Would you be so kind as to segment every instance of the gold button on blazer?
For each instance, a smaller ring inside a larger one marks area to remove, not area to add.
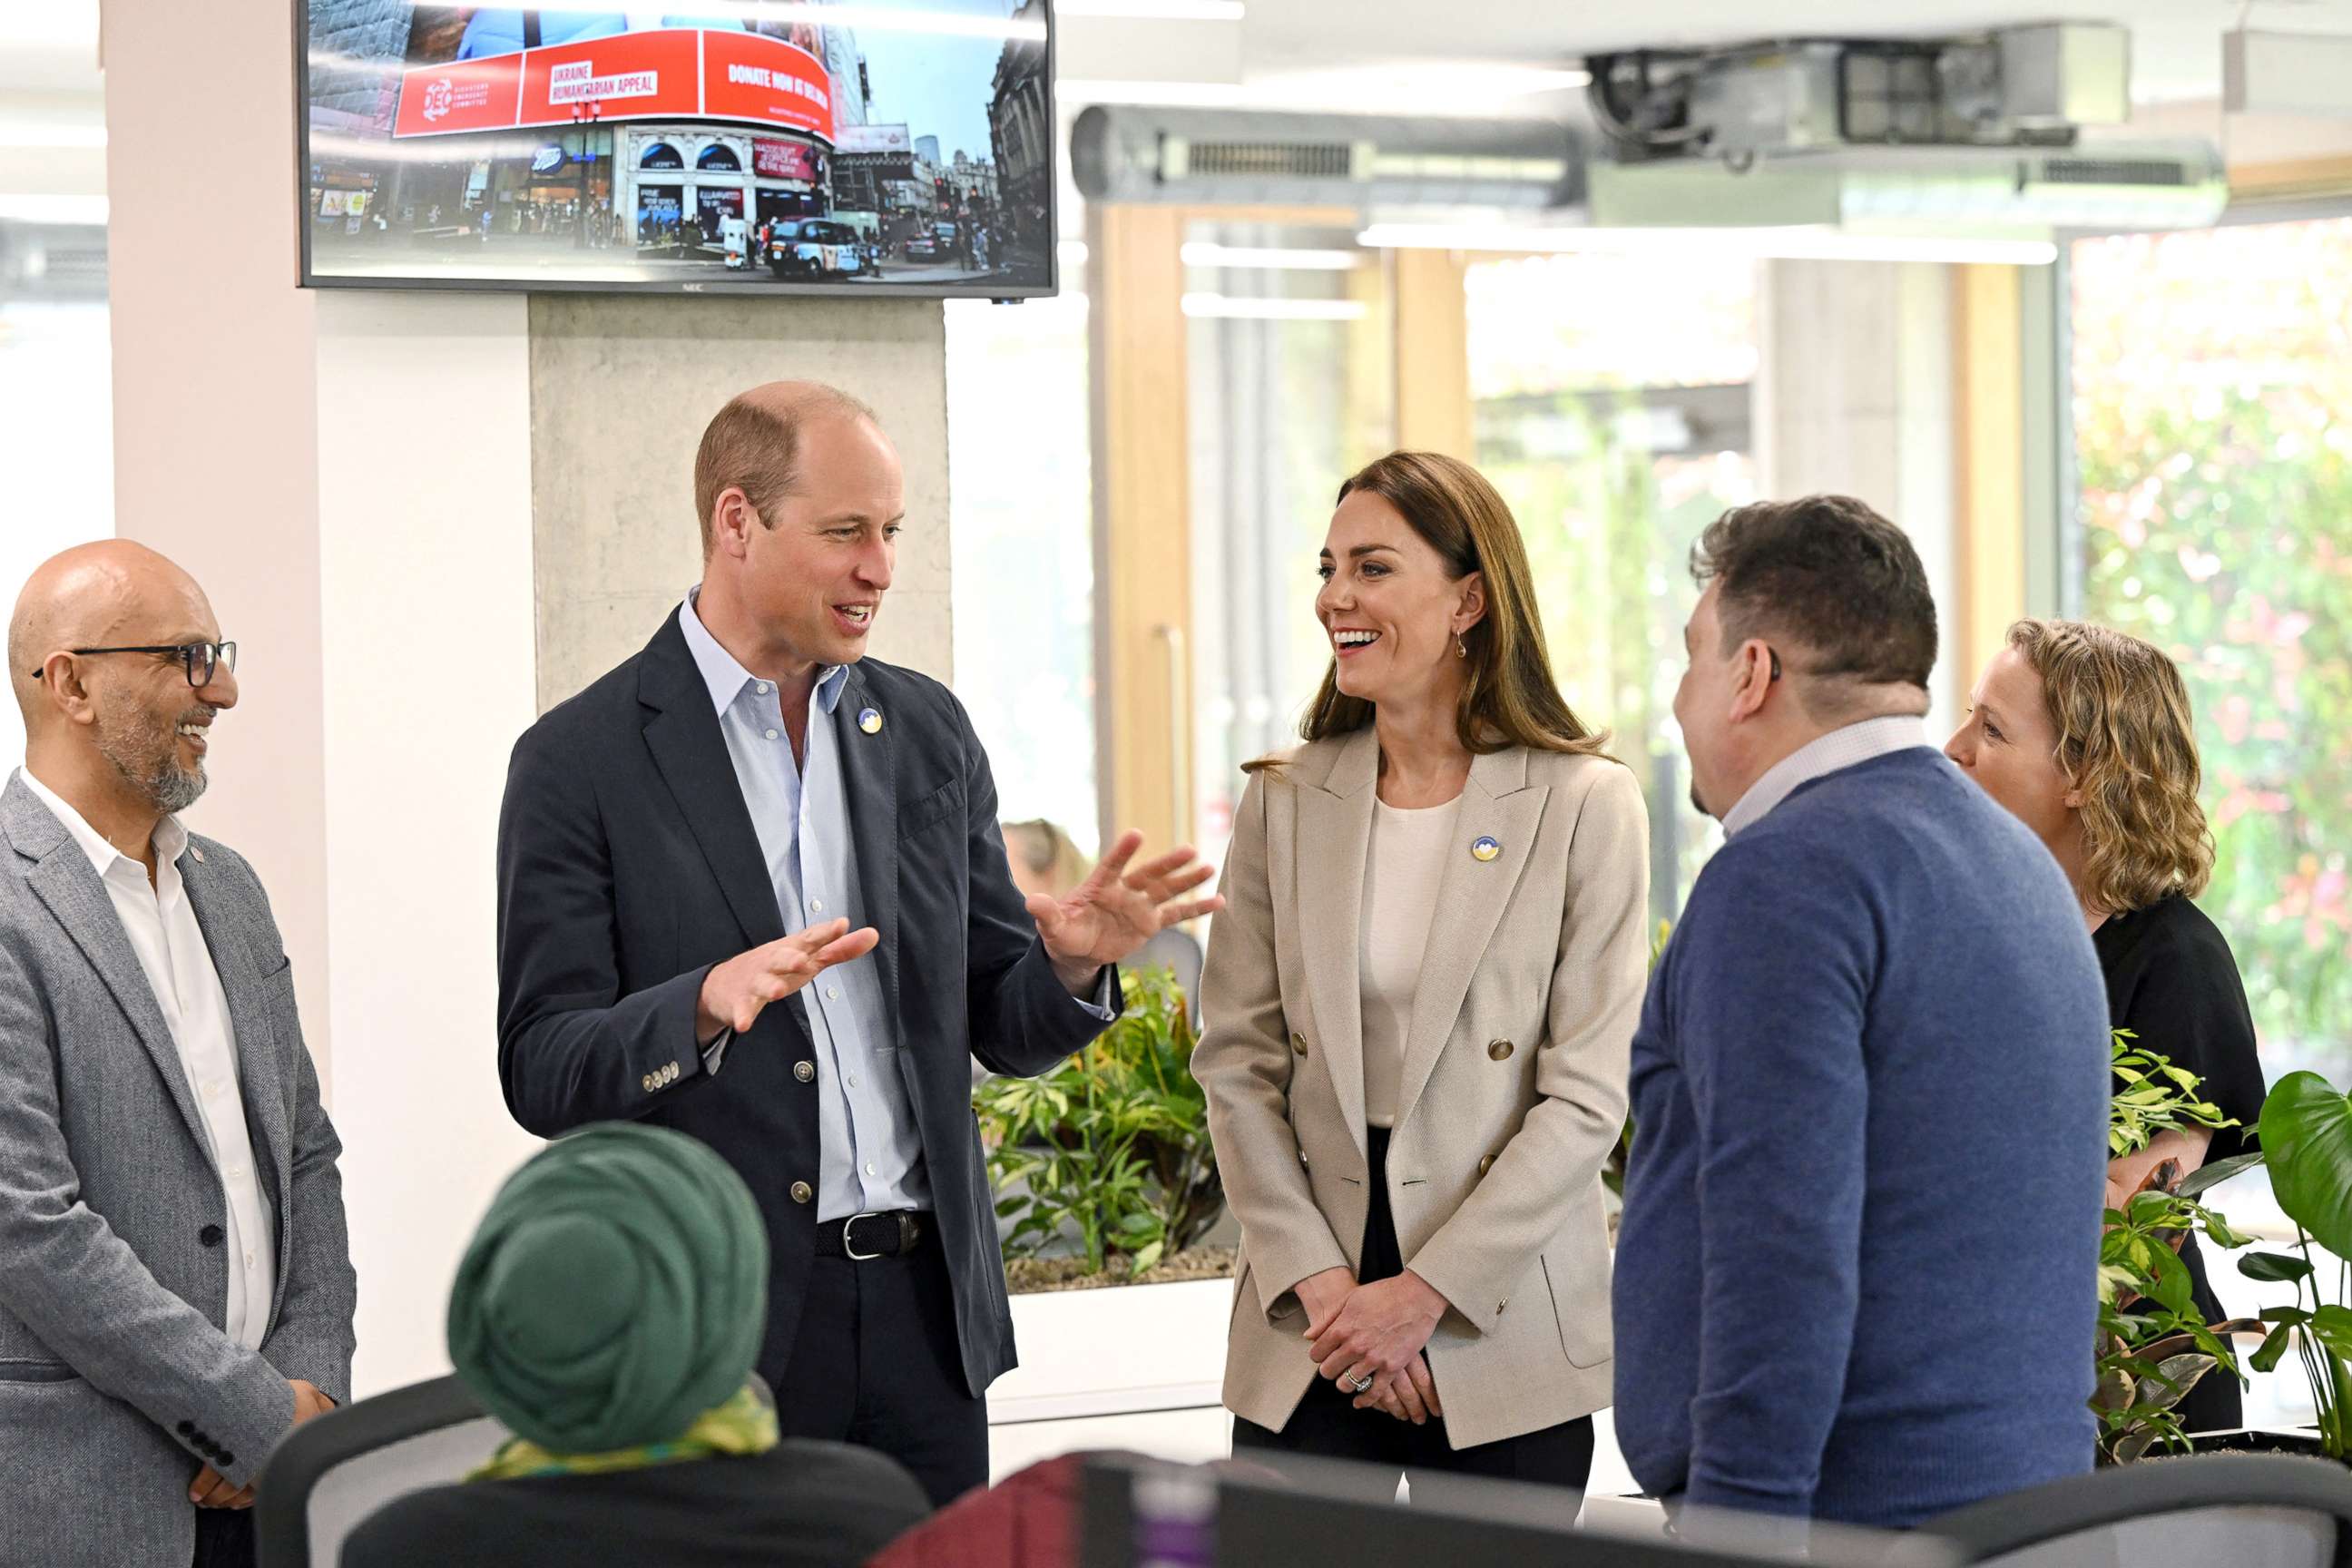
[[[1456,1449],[1538,1430],[1604,1408],[1612,1399],[1609,1256],[1599,1171],[1624,1121],[1629,1048],[1645,982],[1648,882],[1647,820],[1636,778],[1605,758],[1511,749],[1475,758],[1455,828],[1462,851],[1446,858],[1407,1037],[1386,1171],[1402,1257],[1452,1304],[1425,1350]],[[1358,928],[1375,795],[1378,745],[1370,729],[1311,743],[1251,778],[1237,814],[1202,978],[1203,1032],[1194,1058],[1227,1196],[1243,1229],[1223,1392],[1228,1409],[1272,1430],[1283,1427],[1314,1377],[1296,1284],[1331,1266],[1357,1267],[1368,1209]],[[1502,847],[1491,861],[1469,851],[1483,837]]]

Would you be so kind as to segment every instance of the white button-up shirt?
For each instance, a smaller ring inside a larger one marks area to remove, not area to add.
[[[20,773],[29,789],[57,816],[96,870],[121,920],[169,1031],[209,1140],[225,1201],[228,1255],[226,1333],[246,1347],[258,1349],[266,1334],[274,1294],[276,1255],[274,1215],[264,1198],[241,1096],[233,1027],[223,986],[177,868],[189,836],[174,816],[163,819],[152,838],[158,870],[152,886],[142,862],[121,852],[62,798],[26,771]]]

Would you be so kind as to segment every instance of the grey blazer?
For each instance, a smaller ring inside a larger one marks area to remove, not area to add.
[[[240,1486],[250,1481],[293,1417],[289,1379],[309,1380],[340,1403],[348,1399],[356,1293],[336,1163],[340,1152],[301,1036],[289,964],[263,890],[247,863],[221,845],[192,836],[178,868],[222,983],[232,1021],[246,1115],[278,1230],[277,1289],[265,1341],[257,1353],[226,1337],[226,1205],[218,1174],[173,1041],[108,893],[78,844],[19,777],[0,795],[0,1474],[10,1478],[13,1500],[0,1514],[0,1562],[50,1564],[185,1564],[194,1554],[194,1514],[186,1489],[203,1462]]]

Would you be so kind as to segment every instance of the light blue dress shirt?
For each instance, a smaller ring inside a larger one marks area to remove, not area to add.
[[[853,931],[870,924],[850,826],[835,711],[849,672],[845,665],[822,669],[810,699],[804,760],[796,766],[776,687],[745,669],[706,629],[695,609],[698,590],[689,593],[679,612],[681,629],[708,688],[763,855],[786,934],[845,916]],[[816,1203],[821,1222],[872,1211],[933,1207],[913,1106],[900,1079],[897,1024],[881,994],[879,968],[870,956],[829,969],[799,993],[814,1046],[821,1159]],[[727,1036],[706,1055],[706,1068],[717,1071]]]

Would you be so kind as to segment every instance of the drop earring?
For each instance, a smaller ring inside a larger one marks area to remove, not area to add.
[[[1461,635],[1457,634],[1456,642],[1457,658],[1466,658],[1467,654],[1466,642]]]

